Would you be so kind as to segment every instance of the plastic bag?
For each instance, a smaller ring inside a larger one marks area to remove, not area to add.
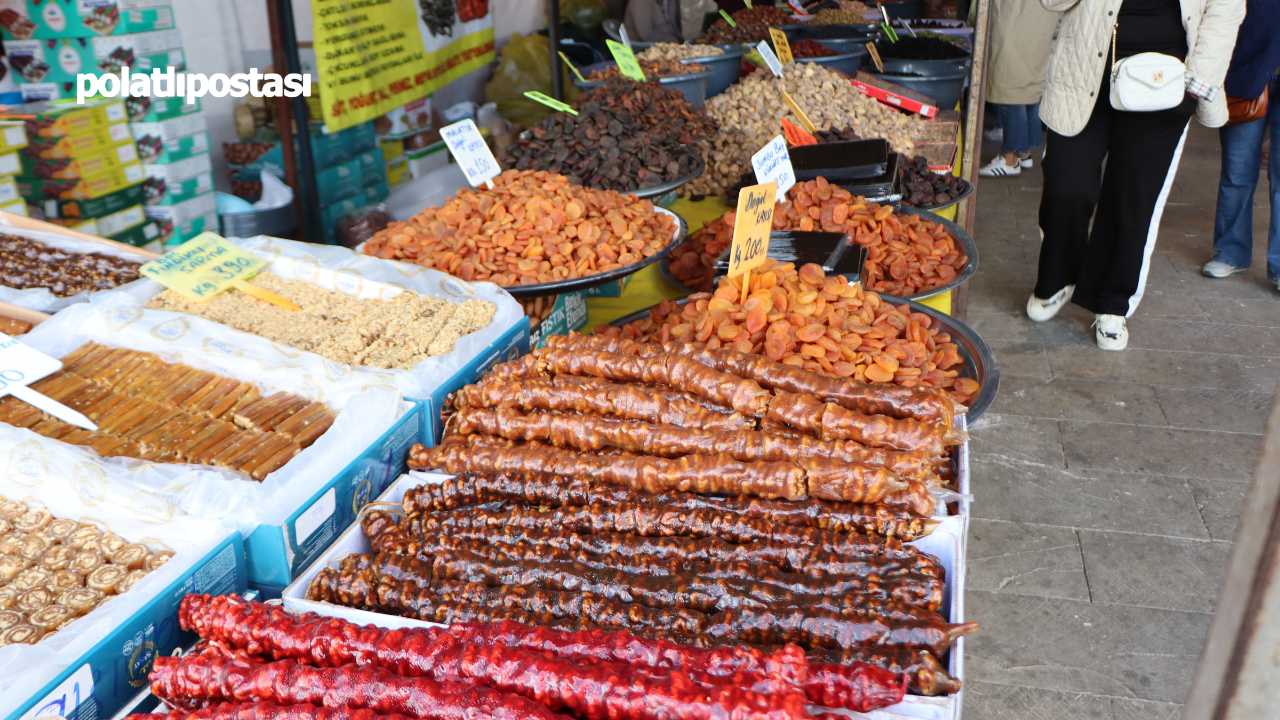
[[[159,472],[167,478],[176,467],[133,470],[88,459],[80,449],[26,430],[0,424],[0,462],[9,472],[0,475],[0,493],[9,499],[41,502],[57,518],[98,521],[129,541],[142,543],[155,550],[166,548],[176,553],[169,561],[140,580],[129,592],[115,596],[70,626],[35,645],[11,645],[0,648],[0,717],[7,717],[83,655],[217,547],[233,532],[216,522],[183,515],[175,506],[152,494],[138,492],[128,476],[137,472]],[[173,648],[163,648],[157,650],[166,654]]]
[[[142,263],[150,261],[152,257],[111,246],[106,246],[56,233],[33,230],[0,224],[0,232],[27,238],[61,250],[79,253],[94,253],[136,261]],[[49,313],[54,313],[73,304],[86,301],[97,292],[81,293],[65,297],[58,297],[46,288],[18,289],[0,285],[0,300],[29,309]]]
[[[544,36],[536,34],[523,37],[517,33],[512,35],[511,39],[503,49],[500,64],[486,84],[487,99],[496,104],[499,113],[510,122],[532,127],[555,111],[550,108],[522,95],[527,91],[536,91],[552,96],[549,40]],[[578,88],[571,82],[569,69],[561,63],[562,85],[566,96],[565,101],[571,103],[579,95]]]
[[[67,308],[23,337],[23,342],[59,359],[89,341],[159,354],[165,362],[181,362],[197,368],[254,383],[264,396],[282,390],[325,403],[338,414],[333,426],[314,443],[259,483],[227,469],[195,465],[162,464],[127,458],[101,458],[87,448],[66,447],[105,466],[127,467],[134,489],[157,495],[192,515],[219,520],[247,535],[259,524],[281,524],[303,500],[316,494],[340,469],[345,468],[387,431],[403,411],[400,392],[383,380],[352,372],[352,368],[196,317],[136,307],[112,308],[106,300]]]
[[[398,388],[407,398],[426,398],[443,383],[484,352],[523,317],[522,306],[502,288],[487,282],[467,282],[441,272],[412,264],[374,258],[338,246],[325,246],[260,236],[248,239],[231,239],[235,244],[271,262],[264,268],[284,278],[310,282],[329,290],[335,290],[364,299],[379,299],[407,290],[447,300],[481,299],[495,304],[495,314],[489,326],[458,339],[452,352],[426,359],[410,370],[388,370],[366,367],[354,368],[274,343],[269,362],[281,366],[304,366],[300,356],[323,360],[323,367],[309,372],[339,376],[356,375]],[[136,308],[164,289],[157,282],[145,280],[120,291],[101,295],[94,302],[121,308]],[[261,344],[266,341],[256,336],[248,336]]]
[[[388,211],[386,205],[380,203],[363,207],[339,217],[336,224],[337,242],[344,247],[352,248],[366,241],[393,221],[392,217]]]
[[[603,0],[560,0],[560,13],[561,23],[573,25],[576,29],[585,35],[597,38],[600,34],[600,27],[603,20],[609,17],[609,11]]]

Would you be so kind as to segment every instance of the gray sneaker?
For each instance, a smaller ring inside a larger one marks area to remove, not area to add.
[[[1224,262],[1213,260],[1204,265],[1202,271],[1203,275],[1213,278],[1225,278],[1237,274],[1245,272],[1247,268],[1232,266]]]

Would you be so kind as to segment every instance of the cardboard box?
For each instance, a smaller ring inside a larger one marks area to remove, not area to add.
[[[131,97],[125,99],[129,122],[157,122],[200,112],[201,107],[200,100],[196,99],[193,104],[185,104],[185,98]]]
[[[98,234],[105,237],[113,237],[147,222],[143,205],[139,204],[96,219]]]
[[[17,175],[23,170],[21,157],[19,151],[14,151],[0,155],[0,177]]]
[[[60,199],[65,200],[98,198],[141,182],[144,177],[143,164],[135,162],[123,166],[112,168],[101,174],[81,179],[42,179],[20,178],[18,184],[20,194],[29,201],[49,199]]]
[[[341,164],[366,152],[378,149],[378,142],[371,123],[363,123],[335,133],[323,133],[320,125],[313,122],[310,126],[310,134],[313,157],[313,161],[318,168],[329,168]],[[278,144],[253,163],[247,165],[245,169],[252,169],[256,164],[260,168],[275,168],[278,177],[283,177],[283,150]]]
[[[41,179],[77,179],[96,176],[113,169],[120,168],[139,161],[137,149],[131,142],[75,157],[21,157],[22,176]]]
[[[326,243],[333,243],[337,241],[337,222],[344,215],[364,207],[382,202],[389,194],[389,186],[384,182],[364,188],[359,194],[322,207],[322,223],[323,237]]]
[[[139,155],[143,162],[151,164],[166,164],[176,162],[209,152],[210,142],[208,132],[200,131],[188,136],[175,138],[163,141],[153,138],[145,138],[137,142],[137,148]]]
[[[152,218],[156,224],[160,234],[160,238],[165,245],[178,245],[191,239],[206,231],[220,232],[217,212],[211,212],[184,222],[176,222],[170,219],[158,218]]]
[[[582,330],[588,323],[588,309],[586,303],[586,291],[580,290],[558,295],[545,300],[552,302],[552,309],[545,319],[539,322],[530,318],[531,328],[530,346],[533,350],[543,347],[546,337],[557,334],[567,334],[571,331]]]
[[[180,71],[185,70],[185,57],[181,47],[181,37],[176,29],[103,37],[86,37],[39,40],[14,40],[5,42],[5,50],[15,74],[14,80],[19,83],[58,84],[64,97],[74,97],[77,74],[103,75],[119,73],[125,65],[133,72],[148,73],[154,68],[166,69],[171,66]]]
[[[380,138],[378,142],[383,154],[385,160],[389,162],[404,155],[404,145],[402,140],[398,138]]]
[[[320,171],[316,175],[317,188],[320,204],[327,205],[359,194],[363,191],[362,176],[362,162],[358,159],[354,159]]]
[[[381,149],[373,149],[360,154],[355,158],[360,161],[361,169],[361,182],[363,186],[368,186],[387,182],[386,169]]]
[[[0,211],[11,213],[23,216],[28,216],[28,209],[24,201],[18,200],[20,201],[11,201],[7,203],[0,204]]]
[[[71,136],[42,138],[38,137],[31,139],[21,151],[24,158],[70,158],[84,156],[126,143],[133,144],[133,138],[127,123],[121,122],[110,125],[91,127],[81,133]]]
[[[198,132],[207,130],[207,123],[205,117],[201,114],[188,114],[175,117],[165,120],[153,122],[130,122],[131,131],[135,140],[140,143],[156,140],[162,142],[187,136]]]
[[[92,37],[159,30],[175,27],[170,0],[113,0],[109,2],[89,0],[13,0],[6,4],[8,12],[0,12],[0,33],[5,41],[16,40],[76,37]]]
[[[389,185],[384,181],[364,187],[364,198],[365,204],[370,205],[380,203],[389,197],[390,190]]]
[[[386,162],[386,169],[387,183],[390,187],[394,187],[405,181],[412,179],[409,170],[408,158],[401,156]]]
[[[410,102],[399,108],[394,109],[375,119],[373,123],[379,137],[390,138],[400,138],[426,130],[430,130],[433,126],[431,100],[430,96]]]
[[[24,124],[20,121],[7,121],[5,122],[0,122],[0,152],[7,152],[24,148],[28,145],[28,139]]]
[[[87,219],[102,217],[145,202],[144,184],[135,184],[95,199],[77,199],[67,200],[34,198],[30,203],[40,208],[48,219],[62,218]]]
[[[10,177],[0,179],[0,204],[8,205],[22,199],[18,191],[15,178]],[[26,214],[24,209],[23,214]]]
[[[110,240],[138,247],[160,254],[165,251],[158,224],[153,221],[148,221],[113,235],[108,236]]]
[[[145,211],[148,218],[158,221],[178,225],[210,213],[216,213],[216,201],[214,193],[210,192],[173,205],[146,205]]]
[[[7,108],[13,115],[32,116],[25,121],[26,134],[30,138],[45,138],[71,136],[85,133],[96,127],[103,127],[126,120],[126,111],[124,102],[114,99],[87,100],[84,105],[64,101],[44,102],[31,102]]]
[[[214,190],[210,159],[208,153],[170,164],[144,165],[147,176],[144,185],[147,203],[153,205],[172,205]]]

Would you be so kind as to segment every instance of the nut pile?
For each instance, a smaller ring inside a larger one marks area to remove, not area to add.
[[[497,308],[483,299],[453,302],[405,291],[384,300],[362,300],[306,282],[285,279],[269,272],[260,272],[252,282],[289,299],[302,308],[300,312],[287,310],[257,299],[233,288],[204,302],[195,303],[168,289],[149,301],[148,307],[198,316],[348,365],[407,370],[430,357],[451,352],[459,338],[488,326]]]
[[[719,95],[707,100],[706,109],[722,128],[704,152],[708,168],[701,176],[682,188],[681,193],[688,195],[721,195],[751,169],[750,157],[779,132],[778,119],[784,117],[799,126],[799,121],[782,99],[779,87],[783,85],[818,129],[851,128],[864,138],[884,137],[897,151],[909,151],[915,146],[912,140],[922,129],[924,120],[918,116],[900,112],[858,92],[843,74],[820,65],[797,62],[784,67],[784,78],[779,79],[767,72],[753,72]]]
[[[502,286],[530,285],[587,276],[631,265],[660,251],[674,239],[677,227],[672,215],[656,212],[651,202],[615,192],[590,189],[571,184],[564,176],[546,172],[508,170],[493,180],[495,188],[462,189],[442,206],[429,207],[406,222],[391,224],[364,245],[364,253],[382,258],[401,260],[444,271],[467,280],[486,280]]]
[[[696,63],[684,63],[674,60],[661,59],[657,60],[648,60],[640,59],[639,64],[646,77],[650,79],[690,74],[707,70],[706,66]],[[587,76],[586,80],[591,82],[612,80],[623,77],[616,63],[603,70],[596,69]]]
[[[23,237],[0,233],[0,284],[17,289],[47,288],[57,297],[65,297],[84,292],[109,289],[139,279],[138,267],[140,263],[98,253],[85,254],[61,250]]]
[[[846,233],[869,250],[861,279],[869,289],[902,297],[906,297],[941,286],[954,279],[968,265],[968,259],[959,243],[948,234],[944,226],[924,221],[917,216],[896,214],[891,206],[869,203],[820,178],[795,185],[788,193],[788,200],[774,206],[773,229]],[[670,254],[672,275],[693,290],[710,291],[714,286],[717,257],[731,244],[735,214],[731,211],[697,231]]]
[[[734,12],[731,16],[738,27],[732,26],[723,18],[717,20],[694,42],[702,44],[726,44],[746,42],[757,42],[769,37],[768,26],[794,23],[794,18],[778,7],[762,5],[757,7],[747,8]]]
[[[827,8],[820,11],[810,20],[808,24],[813,25],[844,24],[863,24],[868,23],[863,12],[843,9]]]
[[[649,60],[653,61],[660,60],[677,60],[693,58],[700,58],[723,55],[725,51],[718,47],[706,45],[691,45],[676,43],[658,42],[637,54],[637,58],[642,61]]]
[[[127,592],[145,575],[166,563],[175,554],[167,550],[153,551],[144,545],[130,542],[111,532],[73,520],[56,518],[44,507],[30,507],[23,501],[7,501],[0,495],[0,647],[15,644],[34,644],[87,614],[114,596]]]
[[[808,39],[804,39],[790,44],[791,51],[794,58],[803,58],[824,57],[833,56],[839,54],[816,41]]]
[[[904,163],[902,171],[904,176],[903,188],[904,192],[902,203],[913,207],[928,208],[949,202],[961,193],[963,187],[961,179],[950,173],[936,173],[932,171],[926,158],[920,155],[909,159]]]
[[[954,400],[966,405],[980,388],[975,380],[957,377],[964,362],[949,335],[931,327],[932,319],[924,313],[912,313],[908,306],[894,307],[890,301],[840,276],[826,277],[821,265],[807,264],[797,270],[793,264],[768,260],[751,273],[747,301],[741,305],[741,277],[722,277],[714,293],[695,293],[683,305],[667,300],[651,309],[649,318],[620,327],[598,326],[594,332],[637,340],[705,343],[708,348],[729,348],[770,357],[775,360],[825,374],[872,382],[946,389]]]

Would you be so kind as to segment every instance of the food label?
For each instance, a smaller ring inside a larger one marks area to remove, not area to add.
[[[606,41],[622,75],[640,82],[646,82],[647,79],[637,59],[631,49],[625,45],[610,39]]]
[[[567,58],[562,51],[558,51],[558,54],[561,59],[577,77],[581,82],[586,82],[585,79],[573,63]]]
[[[580,114],[570,106],[562,102],[536,91],[527,91],[522,93],[527,97],[558,111],[568,112],[576,116]]]
[[[758,181],[776,183],[776,201],[780,202],[786,199],[786,192],[796,184],[795,174],[789,156],[785,140],[781,134],[776,136],[756,153],[752,157],[752,165]]]
[[[786,34],[778,28],[770,27],[769,30],[778,59],[784,65],[793,62],[794,60]]]
[[[884,73],[884,66],[882,60],[874,43],[875,42],[868,42],[866,46],[870,54],[874,64],[879,72]]]
[[[722,9],[719,11],[723,18],[728,22],[731,27],[736,28],[737,24],[736,23],[727,12]]]
[[[440,133],[455,160],[466,175],[470,184],[475,187],[500,174],[501,169],[473,120],[467,119],[441,129]]]
[[[738,197],[728,273],[731,278],[740,275],[760,265],[767,258],[777,187],[777,183],[770,182],[743,188]]]
[[[756,48],[764,60],[766,64],[776,77],[782,78],[782,64],[769,46],[766,41],[760,41]]]
[[[204,232],[155,260],[142,265],[140,269],[145,275],[193,301],[202,302],[228,289],[238,282],[251,278],[265,265],[265,261],[243,250],[213,232]]]
[[[60,361],[4,334],[0,334],[0,393],[7,393],[13,385],[25,386],[60,369],[62,365]]]
[[[815,137],[802,128],[797,126],[785,118],[781,118],[780,122],[782,126],[784,135],[791,146],[797,146],[814,145],[818,142]]]
[[[32,720],[36,718],[53,718],[78,717],[75,711],[82,703],[93,700],[94,686],[92,668],[87,662],[72,674],[22,716],[20,720]]]
[[[334,513],[336,506],[336,488],[331,488],[299,516],[295,523],[295,535],[299,545],[306,542]]]

